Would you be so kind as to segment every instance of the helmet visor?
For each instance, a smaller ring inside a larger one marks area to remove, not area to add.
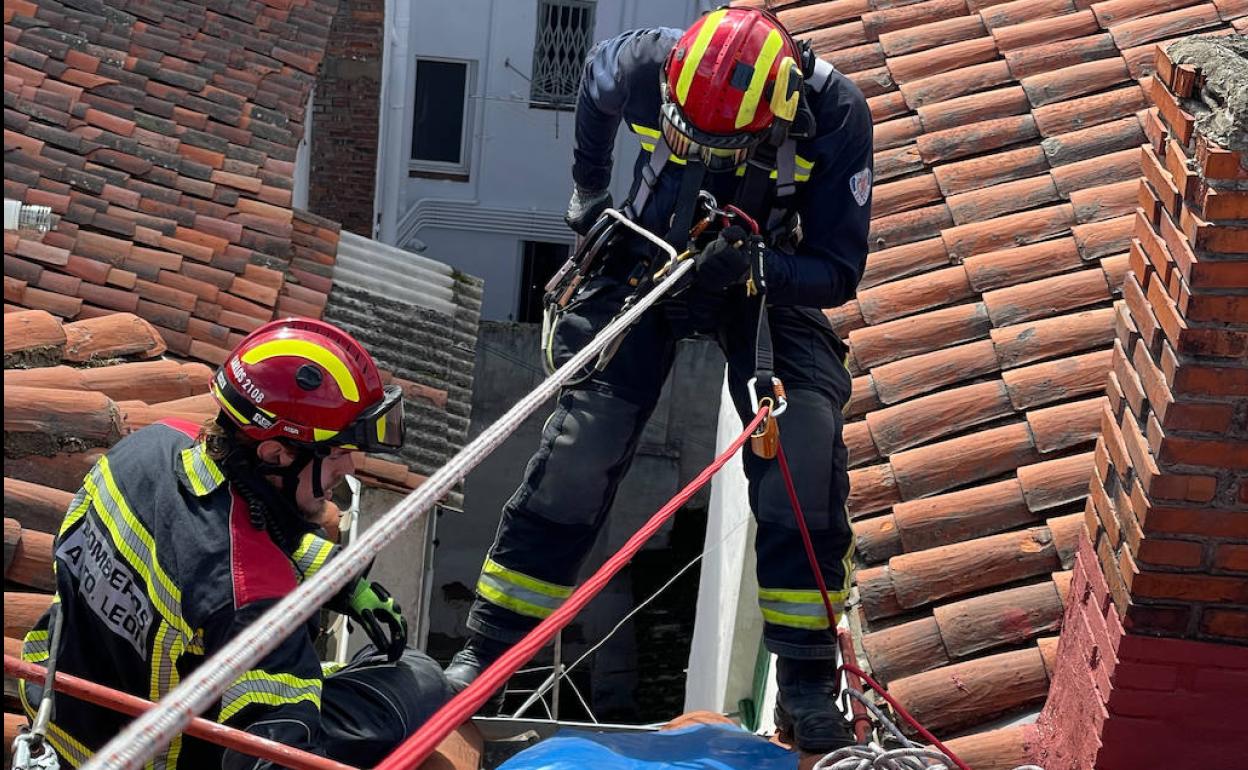
[[[382,400],[362,413],[352,424],[326,442],[333,445],[347,446],[367,452],[395,452],[403,446],[405,434],[404,402],[402,390],[397,384],[384,387],[384,396]]]
[[[662,112],[662,126],[663,136],[675,157],[687,158],[696,152],[709,172],[715,172],[732,170],[744,163],[751,149],[760,140],[759,136],[744,134],[721,137],[700,132],[692,128],[681,116],[673,103],[667,103]]]

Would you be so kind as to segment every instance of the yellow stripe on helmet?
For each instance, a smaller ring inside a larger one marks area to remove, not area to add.
[[[218,404],[225,409],[242,425],[249,425],[251,420],[239,412],[229,402],[221,392],[215,381],[211,386],[211,390]]]
[[[795,119],[799,100],[801,72],[792,58],[786,56],[780,63],[771,100],[771,111],[780,119],[791,122]],[[799,86],[790,92],[790,83],[795,74],[799,81]]]
[[[278,356],[292,356],[304,358],[318,364],[327,371],[337,384],[344,398],[352,402],[358,402],[360,397],[357,385],[346,365],[340,358],[327,349],[319,345],[305,340],[289,339],[279,339],[260,344],[243,354],[240,359],[245,363],[253,364]]]
[[[754,63],[754,70],[738,111],[734,127],[739,129],[753,121],[763,97],[763,92],[769,72],[784,44],[784,39],[778,30],[772,29],[768,34],[758,57]]]
[[[698,66],[707,49],[716,30],[726,14],[727,10],[720,10],[710,13],[705,20],[688,52],[682,67],[680,76],[677,83],[676,96],[677,103],[683,105],[687,98],[690,87]]]

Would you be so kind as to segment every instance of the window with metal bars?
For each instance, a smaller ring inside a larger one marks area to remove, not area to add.
[[[587,53],[592,44],[595,4],[592,0],[539,0],[535,46],[531,78],[530,107],[569,110],[574,109],[580,76]]]

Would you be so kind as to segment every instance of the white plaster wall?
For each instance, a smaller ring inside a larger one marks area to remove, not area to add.
[[[508,320],[515,316],[522,240],[572,242],[572,234],[560,222],[571,187],[573,112],[530,108],[528,75],[531,69],[537,22],[538,0],[461,0],[453,5],[429,0],[392,0],[391,21],[408,28],[389,28],[382,116],[381,176],[393,175],[391,181],[379,180],[380,240],[413,249],[485,279],[483,319]],[[468,182],[408,176],[416,58],[426,56],[476,61],[475,78],[470,89],[470,168]],[[652,26],[687,26],[709,3],[705,0],[602,0],[596,5],[594,41],[605,39],[627,29]],[[614,189],[617,199],[626,194],[637,146],[632,138],[623,134],[617,146]],[[437,211],[439,201],[472,202],[472,209],[464,213],[458,206],[454,223],[415,224],[428,218],[416,210]],[[524,212],[536,212],[541,216],[515,224]]]

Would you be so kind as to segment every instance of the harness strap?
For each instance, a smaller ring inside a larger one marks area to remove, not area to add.
[[[698,203],[703,179],[705,174],[705,165],[697,158],[691,157],[686,160],[686,166],[682,177],[670,228],[664,239],[679,252],[685,249],[690,239],[692,226]]]
[[[665,138],[661,134],[657,140],[647,165],[643,167],[640,177],[635,180],[627,202],[623,209],[623,213],[631,220],[638,221],[651,195],[663,168],[671,157],[671,150]]]
[[[766,292],[760,292],[757,296],[757,318],[755,338],[755,357],[754,374],[760,387],[770,391],[772,387],[772,379],[774,375],[774,356],[766,303]]]

